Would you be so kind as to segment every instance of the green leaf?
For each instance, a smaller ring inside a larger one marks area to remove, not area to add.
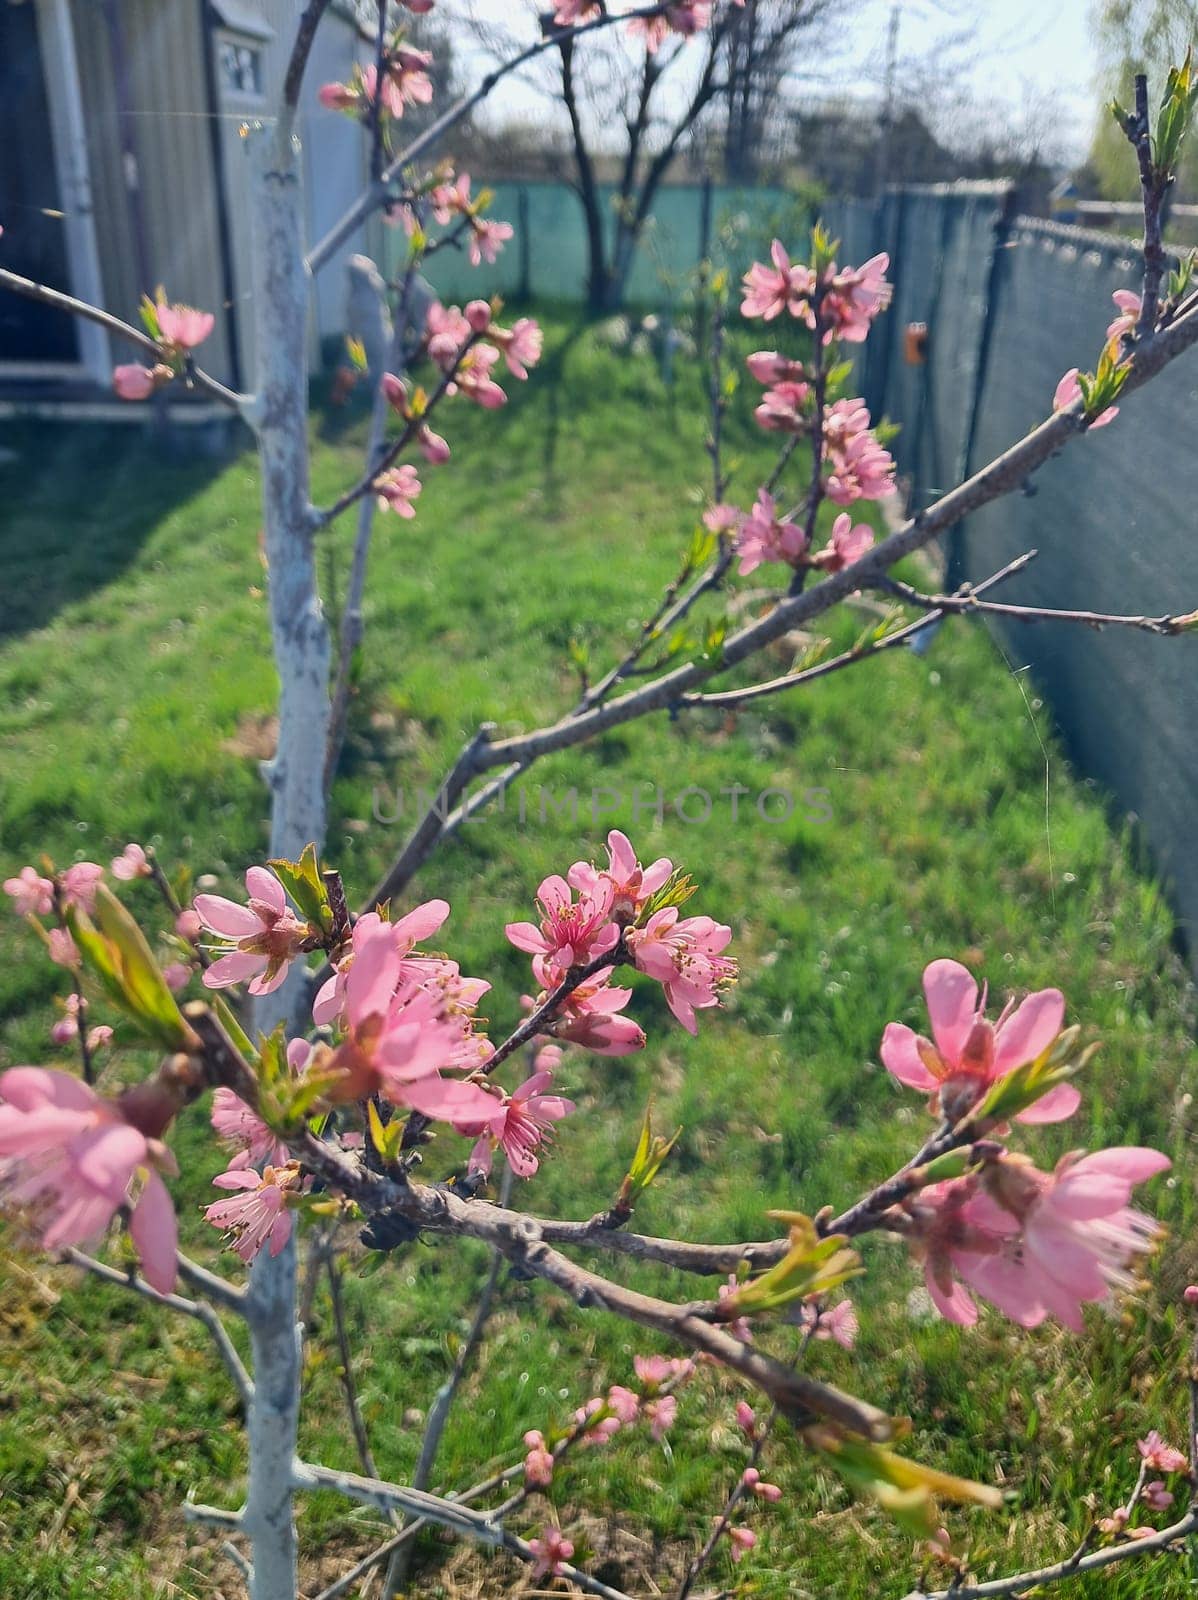
[[[186,1048],[192,1035],[140,929],[122,903],[102,883],[97,886],[94,920],[78,907],[68,908],[67,918],[70,929],[84,959],[112,999],[139,1025],[142,1032],[163,1048],[174,1051]]]
[[[851,1487],[874,1498],[907,1532],[918,1538],[930,1538],[941,1525],[939,1501],[981,1505],[995,1510],[1002,1505],[1003,1495],[996,1488],[941,1472],[901,1456],[891,1450],[829,1426],[821,1425],[804,1430],[804,1439],[825,1454],[832,1465]]]
[[[629,1169],[621,1185],[615,1208],[623,1212],[632,1211],[639,1197],[651,1186],[683,1131],[678,1127],[669,1139],[653,1134],[652,1123],[653,1103],[651,1099],[645,1113],[636,1149]]]
[[[985,1097],[969,1114],[970,1123],[1006,1122],[1032,1105],[1052,1088],[1069,1079],[1088,1064],[1099,1047],[1097,1043],[1078,1048],[1081,1027],[1075,1026],[1065,1030],[1035,1060],[1015,1069],[994,1083]]]
[[[332,933],[333,917],[314,844],[309,843],[304,849],[298,862],[281,859],[271,859],[268,863],[301,913],[309,923],[326,933]]]
[[[847,1235],[834,1234],[821,1238],[810,1218],[801,1213],[771,1211],[767,1215],[790,1224],[790,1249],[783,1259],[758,1277],[748,1280],[720,1302],[719,1318],[727,1321],[777,1310],[795,1301],[826,1293],[863,1271],[859,1256],[847,1244]]]

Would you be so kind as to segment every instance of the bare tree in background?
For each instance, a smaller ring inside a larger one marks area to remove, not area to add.
[[[812,54],[825,38],[820,25],[831,12],[831,0],[747,0],[743,8],[727,7],[696,40],[669,39],[653,52],[624,33],[606,32],[564,39],[559,49],[534,63],[523,81],[546,99],[567,128],[570,156],[565,175],[577,194],[584,213],[588,266],[588,306],[594,313],[617,309],[624,299],[632,267],[663,179],[701,132],[718,158],[701,163],[707,172],[724,165],[731,181],[748,181],[758,176],[758,159],[774,121],[786,111],[781,86],[810,48]],[[471,8],[471,27],[487,54],[500,59],[520,36],[519,17],[488,25],[484,9]],[[554,28],[551,9],[537,13],[542,31]]]

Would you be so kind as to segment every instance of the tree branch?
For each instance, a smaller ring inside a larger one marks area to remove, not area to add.
[[[74,1248],[68,1248],[60,1251],[60,1260],[75,1266],[106,1282],[131,1291],[155,1304],[200,1322],[207,1328],[245,1406],[249,1406],[253,1396],[253,1384],[222,1322],[212,1306],[202,1301],[194,1301],[175,1294],[163,1294],[155,1290],[134,1272],[115,1269]]]
[[[115,316],[73,296],[0,267],[0,287],[94,323],[119,336],[161,361],[163,354],[160,344],[145,333]],[[189,362],[181,377],[186,385],[198,388],[211,395],[222,403],[240,412],[248,402],[248,397],[234,392]]]
[[[1160,1553],[1185,1539],[1198,1528],[1198,1509],[1193,1508],[1177,1522],[1151,1535],[1104,1548],[1077,1559],[1073,1556],[1049,1566],[977,1584],[954,1585],[946,1590],[933,1591],[916,1590],[909,1593],[904,1600],[994,1600],[998,1597],[1018,1595],[1032,1589],[1111,1567],[1134,1558]]]

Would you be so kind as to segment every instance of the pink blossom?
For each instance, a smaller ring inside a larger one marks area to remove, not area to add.
[[[557,1037],[577,1044],[594,1053],[613,1057],[627,1055],[645,1047],[645,1033],[634,1020],[618,1014],[631,1001],[632,989],[611,984],[611,969],[605,969],[581,984],[565,997],[557,1016],[546,1024],[546,1031]],[[558,981],[546,957],[538,954],[533,961],[534,973],[544,989],[537,1003],[543,1003]]]
[[[1119,314],[1110,323],[1106,331],[1107,339],[1121,339],[1125,336],[1134,332],[1138,323],[1142,308],[1141,297],[1132,291],[1126,290],[1117,290],[1113,292],[1112,299]]]
[[[1087,1155],[1075,1153],[1063,1157],[1052,1174],[1042,1173],[1022,1158],[1008,1156],[987,1166],[980,1177],[957,1180],[922,1191],[913,1207],[915,1239],[924,1256],[926,1284],[936,1306],[947,1319],[970,1326],[978,1315],[964,1282],[1023,1327],[1035,1327],[1049,1315],[1075,1331],[1082,1331],[1082,1305],[1106,1300],[1113,1290],[1133,1287],[1129,1264],[1152,1246],[1160,1231],[1153,1219],[1127,1205],[1132,1186],[1170,1167],[1170,1160],[1158,1152],[1138,1147],[1118,1147]]]
[[[752,1327],[746,1317],[742,1316],[727,1324],[727,1330],[742,1343],[753,1343]],[[734,1272],[718,1289],[718,1298],[721,1302],[737,1292],[741,1285],[737,1276]]]
[[[300,1189],[299,1167],[293,1165],[277,1168],[268,1164],[261,1173],[243,1168],[232,1168],[212,1179],[214,1186],[233,1191],[229,1198],[212,1203],[204,1211],[205,1220],[230,1235],[231,1246],[245,1263],[250,1263],[265,1244],[271,1256],[278,1256],[290,1237],[294,1225],[288,1199]]]
[[[704,512],[701,519],[704,526],[711,532],[723,536],[739,528],[745,515],[741,510],[732,504],[722,502],[712,506]]]
[[[524,1464],[524,1482],[529,1489],[547,1488],[552,1483],[554,1468],[554,1457],[540,1430],[528,1430],[523,1437],[523,1442],[528,1449]]]
[[[744,293],[741,309],[743,316],[771,320],[785,311],[810,323],[812,319],[810,297],[815,287],[815,275],[808,266],[792,264],[780,240],[774,239],[771,248],[772,267],[754,262],[743,278]]]
[[[335,111],[344,111],[356,107],[361,97],[361,89],[339,82],[331,82],[321,85],[318,91],[318,101],[327,109]]]
[[[731,1556],[734,1563],[738,1563],[750,1551],[754,1548],[757,1542],[757,1535],[752,1529],[746,1526],[728,1526],[727,1532],[731,1545]]]
[[[427,352],[431,360],[443,371],[448,372],[452,369],[462,349],[471,338],[472,332],[469,322],[458,306],[444,306],[441,302],[432,302],[426,314],[426,324]]]
[[[1017,1008],[1011,1001],[993,1025],[984,1018],[985,992],[979,997],[976,981],[960,963],[941,959],[927,965],[923,980],[934,1043],[901,1023],[888,1024],[880,1047],[883,1064],[901,1084],[929,1093],[932,1113],[956,1122],[979,1103],[993,1083],[1038,1057],[1053,1044],[1063,1028],[1065,1001],[1059,989],[1047,989],[1030,994]],[[1080,1094],[1071,1084],[1059,1084],[1016,1118],[1023,1123],[1056,1122],[1071,1116],[1080,1103]]]
[[[678,906],[669,906],[653,914],[644,927],[630,930],[626,938],[636,967],[663,984],[666,1001],[677,1020],[692,1034],[697,1033],[696,1010],[718,1005],[720,994],[736,981],[737,963],[721,954],[731,938],[731,928],[705,916],[680,918]]]
[[[826,410],[824,418],[824,439],[825,459],[830,469],[825,486],[828,497],[836,504],[847,505],[859,499],[881,499],[895,492],[893,459],[872,433],[868,408],[859,398],[838,400]]]
[[[740,526],[736,546],[739,559],[738,571],[743,576],[751,573],[764,562],[780,562],[798,566],[808,546],[804,529],[796,523],[779,516],[775,498],[762,487],[752,510]]]
[[[229,1163],[229,1170],[240,1170],[267,1162],[276,1167],[283,1167],[290,1158],[290,1152],[250,1106],[227,1087],[218,1087],[214,1092],[210,1118],[212,1126],[218,1137],[236,1152]]]
[[[462,172],[451,181],[438,184],[432,189],[430,197],[434,218],[439,225],[446,226],[454,216],[466,213],[470,208],[471,179],[468,173]]]
[[[808,427],[808,419],[803,409],[810,393],[810,385],[804,381],[783,381],[766,390],[754,412],[755,419],[759,426],[768,431],[783,431],[796,434],[802,433]]]
[[[656,1442],[660,1442],[676,1421],[678,1401],[674,1394],[666,1394],[645,1402],[643,1409],[645,1418],[650,1422],[650,1434]]]
[[[1137,1441],[1137,1450],[1147,1468],[1168,1474],[1188,1471],[1188,1459],[1182,1452],[1167,1444],[1161,1435],[1157,1430],[1151,1430],[1144,1439]]]
[[[470,1169],[489,1174],[494,1146],[501,1147],[515,1176],[530,1178],[538,1171],[539,1161],[536,1151],[547,1138],[554,1123],[575,1109],[574,1103],[563,1097],[545,1092],[553,1081],[550,1072],[538,1072],[531,1075],[511,1096],[505,1096],[496,1111],[487,1130],[481,1133],[470,1158]],[[459,1131],[474,1132],[473,1116],[468,1124],[459,1126]]]
[[[80,966],[81,958],[78,948],[70,932],[66,928],[56,927],[49,930],[47,937],[49,958],[56,964],[69,968],[76,968]]]
[[[829,573],[837,572],[861,559],[873,546],[875,539],[874,529],[866,523],[854,524],[849,513],[839,513],[834,522],[829,543],[810,560],[811,565]]]
[[[458,364],[454,381],[449,387],[448,393],[461,393],[485,409],[496,409],[506,402],[506,393],[490,374],[500,355],[499,349],[489,344],[480,343],[469,349]]]
[[[576,1428],[583,1430],[579,1436],[579,1443],[586,1445],[599,1445],[607,1443],[621,1427],[621,1421],[618,1415],[609,1413],[608,1403],[604,1398],[596,1396],[591,1398],[574,1412],[573,1419]]]
[[[66,904],[76,906],[90,915],[94,912],[97,888],[103,877],[103,869],[97,864],[85,861],[73,864],[62,873],[60,883],[63,899]]]
[[[540,359],[543,345],[543,333],[538,323],[532,318],[520,318],[508,330],[497,326],[491,326],[491,336],[500,349],[509,372],[520,381],[527,380],[529,368],[536,365]]]
[[[568,1562],[574,1553],[574,1544],[562,1535],[559,1529],[550,1524],[544,1527],[540,1537],[529,1540],[529,1547],[536,1559],[530,1575],[534,1583],[542,1577],[562,1575]]]
[[[157,1137],[149,1137],[125,1117],[121,1102],[108,1101],[73,1076],[51,1069],[16,1067],[0,1075],[0,1195],[8,1207],[29,1215],[41,1232],[41,1246],[47,1250],[96,1244],[116,1214],[132,1204],[128,1227],[148,1282],[161,1293],[169,1293],[175,1285],[177,1232],[173,1206],[159,1171],[175,1172],[174,1158]]]
[[[391,52],[386,69],[389,81],[400,101],[400,111],[389,106],[393,115],[402,115],[402,105],[430,104],[434,93],[432,82],[426,71],[433,61],[432,53],[399,43]]]
[[[13,899],[15,912],[22,916],[48,916],[53,908],[53,881],[37,873],[33,866],[24,866],[18,875],[5,880],[3,889]]]
[[[1053,413],[1059,412],[1082,400],[1082,393],[1079,381],[1079,368],[1073,367],[1065,372],[1057,385],[1053,398]],[[1093,430],[1107,425],[1115,419],[1119,411],[1119,406],[1110,406],[1088,423],[1089,429]]]
[[[1125,1530],[1130,1515],[1125,1506],[1119,1506],[1109,1516],[1099,1520],[1098,1525],[1101,1532],[1114,1536],[1121,1535]]]
[[[509,941],[517,948],[533,955],[545,956],[547,969],[556,985],[574,967],[583,966],[610,951],[618,942],[620,929],[611,921],[614,893],[610,879],[600,873],[591,887],[580,892],[575,902],[570,884],[557,874],[546,877],[539,886],[537,904],[541,917],[539,925],[525,922],[510,923],[504,928]]]
[[[813,1328],[813,1338],[834,1341],[847,1350],[853,1349],[860,1325],[851,1299],[844,1299],[834,1305],[817,1311],[815,1306],[800,1301],[797,1315],[794,1319],[801,1328]]]
[[[570,27],[582,22],[588,22],[601,15],[601,6],[594,0],[558,0],[553,15],[554,25],[558,27]]]
[[[637,1420],[640,1409],[640,1397],[634,1392],[624,1386],[617,1384],[610,1386],[607,1397],[607,1403],[619,1420],[622,1425],[630,1425]]]
[[[203,926],[221,939],[218,958],[204,971],[203,982],[208,988],[222,988],[248,980],[248,992],[253,995],[269,994],[281,986],[292,961],[301,953],[309,931],[307,924],[299,920],[288,904],[283,887],[272,871],[256,865],[245,874],[248,903],[245,907],[224,897],[208,894],[197,895],[193,906]]]
[[[743,1400],[737,1402],[735,1409],[736,1420],[738,1425],[750,1440],[755,1440],[757,1431],[756,1424],[756,1415],[752,1406]]]
[[[216,324],[214,314],[197,310],[189,306],[168,304],[160,297],[155,306],[158,327],[162,340],[182,352],[190,351],[207,339]]]
[[[139,877],[151,876],[151,868],[145,850],[140,844],[130,843],[111,863],[111,871],[114,878],[124,881],[131,881]]]
[[[880,253],[857,268],[832,269],[826,280],[821,305],[821,319],[827,326],[826,340],[835,337],[847,342],[862,342],[867,338],[872,320],[891,303],[892,287],[884,275],[890,264],[888,254]]]
[[[50,1030],[50,1039],[57,1045],[66,1045],[79,1037],[78,1015],[80,1002],[77,994],[70,994],[63,1002],[65,1016],[53,1024]],[[87,1036],[87,1049],[92,1053],[109,1045],[114,1035],[112,1027],[105,1024],[98,1024],[89,1029]]]
[[[753,1467],[745,1468],[742,1478],[742,1482],[746,1490],[754,1496],[774,1503],[782,1497],[782,1491],[780,1487],[762,1479],[759,1470]]]
[[[112,386],[117,397],[127,401],[140,401],[146,399],[155,391],[157,384],[155,371],[140,364],[119,364],[113,368]]]
[[[477,268],[484,259],[490,264],[494,263],[503,244],[514,236],[513,226],[507,222],[473,217],[471,221],[468,253],[471,264]]]
[[[746,357],[746,365],[752,376],[768,388],[783,383],[798,384],[805,378],[805,370],[802,362],[788,358],[776,351],[757,351]]]
[[[178,992],[185,988],[191,977],[191,967],[181,962],[172,962],[163,967],[162,972],[163,977],[172,992]]]
[[[476,299],[467,303],[464,312],[466,320],[473,332],[480,333],[486,333],[491,326],[492,314],[490,303],[484,300]]]
[[[577,862],[568,871],[567,880],[572,887],[592,895],[602,893],[604,882],[611,886],[611,920],[621,927],[633,923],[651,899],[666,885],[675,870],[669,858],[659,858],[646,868],[642,866],[628,837],[618,830],[611,830],[607,836],[608,867],[598,870],[591,863]]]
[[[437,899],[422,903],[394,922],[387,922],[375,911],[359,917],[354,924],[349,945],[337,958],[336,971],[319,990],[313,1004],[313,1021],[319,1027],[335,1022],[342,1012],[345,1002],[347,977],[356,955],[367,941],[384,930],[388,933],[400,958],[409,957],[417,945],[437,933],[451,912],[447,901]]]
[[[377,477],[373,484],[380,510],[392,510],[403,518],[410,519],[415,516],[414,501],[423,489],[415,467],[406,463],[390,469]]]
[[[175,933],[181,938],[192,944],[198,942],[202,928],[202,924],[198,915],[193,908],[188,907],[182,910],[175,919],[174,926]]]
[[[359,1100],[376,1093],[435,1119],[474,1122],[481,1128],[489,1126],[496,1113],[496,1097],[476,1085],[441,1077],[441,1069],[454,1067],[470,1042],[470,1020],[455,1003],[456,968],[449,964],[427,962],[426,968],[401,956],[391,930],[384,924],[357,946],[345,980],[344,1037],[326,1064],[344,1074],[335,1092],[343,1100]],[[440,984],[438,977],[441,966],[451,966],[451,984]],[[478,1065],[478,1050],[463,1064]]]
[[[1142,1494],[1143,1503],[1152,1511],[1165,1511],[1174,1501],[1174,1495],[1167,1490],[1163,1482],[1159,1480],[1155,1480],[1145,1485]]]
[[[425,459],[432,465],[442,465],[450,459],[450,447],[446,440],[426,425],[421,425],[416,438],[417,445]]]
[[[654,53],[672,32],[689,38],[707,26],[710,21],[712,6],[711,0],[679,0],[678,4],[668,6],[663,14],[650,17],[631,17],[626,25],[629,36],[643,37],[648,53]]]
[[[634,1368],[638,1378],[650,1393],[668,1382],[679,1381],[692,1375],[695,1370],[694,1361],[688,1358],[674,1358],[656,1354],[634,1356]]]

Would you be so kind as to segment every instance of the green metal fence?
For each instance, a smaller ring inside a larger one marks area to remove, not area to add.
[[[1112,312],[1111,291],[1137,285],[1136,247],[1120,239],[1015,214],[1004,188],[937,187],[889,193],[879,205],[855,201],[832,209],[830,218],[851,261],[888,248],[894,257],[895,304],[868,347],[861,381],[872,410],[887,413],[903,427],[895,446],[901,469],[911,477],[915,510],[1004,449],[1047,415],[1058,378],[1071,365],[1093,370]],[[1198,600],[1198,462],[1194,449],[1198,361],[1183,359],[1126,402],[1112,427],[1078,441],[1037,472],[1025,490],[971,516],[950,542],[951,576],[978,581],[1030,548],[1040,555],[1001,592],[1011,602],[1148,614],[1190,609]],[[1107,788],[1118,811],[1134,819],[1171,894],[1192,956],[1198,957],[1198,690],[1198,645],[1191,636],[1168,641],[1116,627],[1097,632],[1071,625],[1010,625],[997,632],[1014,669],[1029,668],[1079,768]],[[922,366],[903,361],[903,329],[914,320],[929,324],[928,361]]]
[[[666,186],[659,190],[631,272],[627,300],[636,305],[656,307],[672,305],[687,285],[700,261],[709,257],[739,273],[766,247],[775,232],[797,238],[810,223],[805,205],[784,189],[747,189],[695,184]],[[508,298],[538,298],[580,303],[586,299],[587,257],[583,211],[578,197],[567,184],[550,182],[497,182],[488,216],[512,222],[516,235],[493,263],[472,267],[464,251],[443,250],[428,261],[426,276],[442,298],[455,302],[498,292]],[[403,253],[403,237],[387,231],[383,268],[393,277]],[[614,225],[614,189],[602,189],[604,218],[609,235]]]

